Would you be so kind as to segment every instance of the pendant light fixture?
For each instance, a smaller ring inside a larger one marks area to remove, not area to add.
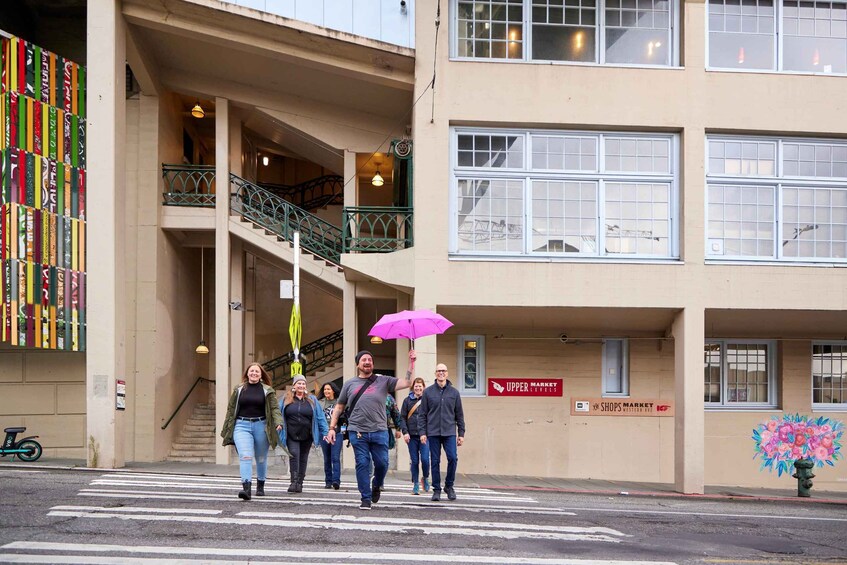
[[[377,166],[377,169],[375,174],[373,178],[372,179],[372,185],[376,187],[380,187],[384,185],[384,179],[381,175],[379,171],[379,166]]]
[[[204,339],[204,262],[204,248],[201,247],[201,320],[201,339],[199,344],[194,351],[199,354],[209,354],[209,349],[206,345]]]
[[[198,100],[194,107],[192,108],[191,113],[192,116],[199,119],[205,117],[205,112]]]

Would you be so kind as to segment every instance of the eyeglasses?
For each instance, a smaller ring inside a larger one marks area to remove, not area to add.
[[[437,370],[434,372],[439,373],[447,373],[447,370]]]

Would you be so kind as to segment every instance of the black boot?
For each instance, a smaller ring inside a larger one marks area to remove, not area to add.
[[[266,481],[262,480],[257,480],[257,483],[256,496],[265,496],[264,486]]]
[[[302,493],[303,483],[304,479],[304,475],[302,474],[297,478],[296,491],[298,493]]]
[[[238,497],[245,500],[251,500],[252,481],[243,481],[242,484],[242,491],[238,492]]]
[[[291,476],[291,480],[290,485],[287,490],[288,493],[297,493],[297,487],[298,475],[292,472]]]

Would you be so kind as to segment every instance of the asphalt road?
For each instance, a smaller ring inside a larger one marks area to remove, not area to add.
[[[426,496],[413,496],[405,485],[389,486],[372,511],[359,511],[356,485],[345,481],[340,491],[325,490],[321,481],[307,481],[303,494],[287,495],[285,481],[267,481],[268,496],[247,502],[237,499],[238,479],[149,473],[0,469],[0,563],[88,563],[141,564],[165,561],[200,563],[452,563],[595,564],[624,563],[798,563],[847,563],[847,505],[778,502],[726,501],[587,495],[458,487],[458,501],[434,503]]]

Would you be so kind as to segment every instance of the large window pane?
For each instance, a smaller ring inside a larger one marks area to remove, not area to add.
[[[708,403],[721,403],[721,347],[719,344],[707,343],[704,350],[704,401]]]
[[[523,168],[523,157],[524,137],[520,135],[509,135],[463,134],[458,137],[458,166],[463,167],[488,168]]]
[[[532,60],[546,60],[588,62],[596,61],[595,37],[597,20],[595,0],[532,0]]]
[[[533,169],[546,170],[596,172],[598,168],[598,162],[597,137],[540,135],[532,135],[532,165]]]
[[[783,191],[783,224],[782,237],[783,253],[784,257],[809,258],[847,258],[847,189],[807,188],[785,187]]]
[[[666,0],[640,0],[637,4],[617,1],[607,1],[605,10],[606,24],[606,63],[670,65],[670,3]]]
[[[827,73],[847,73],[847,5],[843,2],[821,2],[785,0],[783,19],[784,31],[783,50],[783,66],[785,70],[804,71]]]
[[[775,68],[775,8],[772,0],[709,0],[709,66],[716,68],[731,68],[768,70]]]
[[[814,344],[812,355],[812,379],[813,403],[818,404],[842,404],[847,403],[847,344]]]
[[[607,253],[613,253],[666,256],[669,254],[670,238],[670,184],[607,183],[605,187],[605,243]]]
[[[769,399],[768,392],[769,384],[768,349],[767,344],[726,344],[726,351],[727,403],[737,403],[766,403]]]
[[[595,254],[597,247],[597,182],[578,182],[544,181],[534,180],[532,184],[532,251],[547,253],[584,253]]]
[[[457,55],[461,57],[510,59],[523,59],[523,0],[459,0],[457,7]]]
[[[522,252],[523,228],[523,182],[519,180],[497,179],[458,179],[458,246],[460,251],[508,252]]]
[[[719,256],[774,257],[775,201],[775,188],[771,186],[749,186],[718,184],[708,184],[707,234],[710,242],[719,244],[709,248],[708,255]]]

